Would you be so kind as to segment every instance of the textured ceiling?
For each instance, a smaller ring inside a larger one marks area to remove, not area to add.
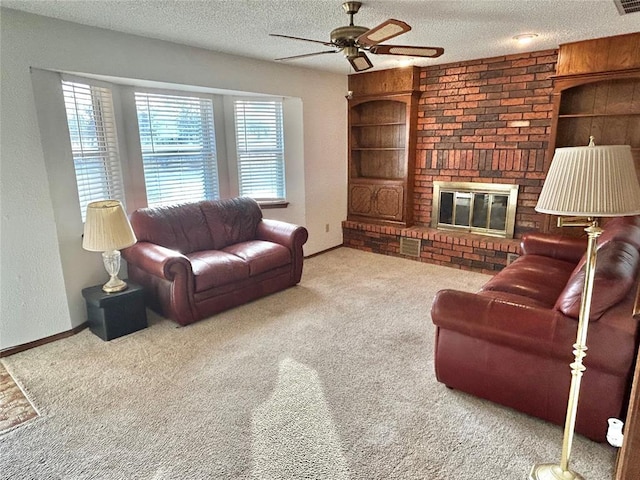
[[[208,49],[231,54],[271,61],[275,58],[327,50],[321,45],[300,41],[270,37],[269,33],[284,34],[329,42],[329,32],[334,28],[348,24],[348,17],[343,11],[339,0],[1,0],[1,6],[79,23]],[[433,65],[557,47],[562,43],[640,31],[640,12],[621,16],[612,0],[365,0],[360,11],[355,17],[355,24],[371,28],[389,18],[403,20],[414,28],[409,32],[390,40],[388,44],[438,46],[445,48],[444,56],[436,59],[416,59],[414,65]],[[288,61],[294,65],[346,74],[352,73],[349,64],[339,53]],[[398,67],[401,56],[369,55],[376,69]],[[524,47],[516,44],[512,37],[527,32],[538,33],[537,40]]]

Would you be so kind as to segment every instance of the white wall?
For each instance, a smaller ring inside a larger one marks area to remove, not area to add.
[[[84,306],[80,293],[81,288],[97,283],[103,274],[99,256],[83,251],[80,245],[81,223],[76,220],[77,197],[73,175],[69,175],[69,164],[60,164],[61,154],[42,150],[58,133],[58,128],[44,126],[42,103],[51,84],[44,78],[30,75],[30,68],[137,79],[301,98],[303,108],[303,158],[291,160],[292,175],[299,180],[287,185],[293,199],[300,198],[286,210],[266,210],[265,215],[305,225],[311,234],[304,253],[309,255],[340,244],[342,239],[340,222],[346,217],[346,105],[344,97],[348,77],[215,53],[210,51],[93,28],[10,10],[2,9],[0,13],[0,60],[1,64],[0,121],[0,349],[5,349],[69,330],[84,321]]]

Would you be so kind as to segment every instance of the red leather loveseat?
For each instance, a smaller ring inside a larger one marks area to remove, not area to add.
[[[217,201],[205,201],[168,206],[138,209],[132,213],[130,221],[139,242],[121,252],[127,262],[129,278],[144,287],[148,305],[162,315],[184,325],[188,324],[241,304],[295,285],[300,282],[303,265],[303,246],[309,235],[305,228],[287,223],[263,218],[259,205],[252,198],[242,197]]]
[[[436,328],[435,367],[437,379],[448,386],[495,402],[560,425],[564,425],[571,374],[569,365],[573,360],[572,346],[576,339],[577,322],[584,278],[584,256],[587,240],[535,233],[524,236],[521,243],[521,256],[495,276],[477,293],[443,290],[438,293],[432,306],[431,315]],[[598,254],[587,344],[588,348],[578,408],[576,431],[596,441],[605,441],[608,418],[624,416],[639,339],[638,321],[634,316],[640,258],[640,219],[636,217],[621,217],[610,220],[598,240]]]

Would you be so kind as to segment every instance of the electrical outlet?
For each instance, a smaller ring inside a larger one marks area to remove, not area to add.
[[[330,224],[328,223],[326,224],[325,225],[325,232],[329,232],[330,230]]]

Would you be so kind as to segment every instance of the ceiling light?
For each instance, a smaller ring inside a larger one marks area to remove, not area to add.
[[[538,35],[533,33],[523,33],[525,34],[520,34],[513,37],[514,40],[523,45],[526,45],[532,42]]]

